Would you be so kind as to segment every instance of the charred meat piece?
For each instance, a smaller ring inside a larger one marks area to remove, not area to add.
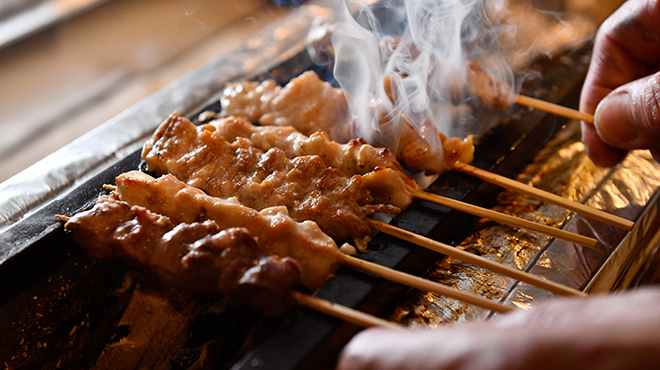
[[[169,218],[119,200],[117,193],[101,197],[92,209],[75,215],[66,223],[65,230],[71,233],[75,241],[95,258],[118,258],[158,278],[165,284],[194,297],[212,298],[224,295],[233,304],[249,306],[267,314],[279,314],[291,308],[296,303],[290,293],[300,282],[300,269],[297,262],[291,258],[266,255],[259,248],[255,240],[245,228],[229,228],[222,231],[214,221],[210,221],[176,224]]]
[[[158,174],[170,173],[191,186],[201,189],[210,195],[220,197],[236,197],[243,205],[259,210],[275,206],[285,206],[295,221],[314,220],[324,232],[340,242],[353,240],[362,250],[371,236],[371,230],[366,219],[367,215],[382,212],[398,214],[400,209],[389,204],[375,204],[360,175],[349,177],[339,170],[327,166],[319,155],[311,155],[288,158],[285,152],[277,148],[271,148],[265,152],[252,144],[249,139],[238,137],[232,142],[228,142],[213,125],[208,124],[197,127],[187,119],[173,114],[160,126],[143,148],[142,156],[148,165],[148,170]]]

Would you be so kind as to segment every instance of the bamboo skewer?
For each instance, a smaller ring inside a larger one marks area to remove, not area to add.
[[[349,266],[362,271],[368,272],[391,281],[415,288],[421,290],[431,292],[452,298],[500,313],[507,313],[516,309],[513,307],[504,305],[473,294],[468,293],[422,278],[395,270],[371,262],[347,255],[343,255],[343,262]]]
[[[535,231],[578,244],[593,248],[597,245],[598,241],[595,239],[548,226],[483,208],[459,201],[409,187],[408,189],[415,197],[443,205],[450,208],[470,214],[500,222],[506,224]]]
[[[522,95],[516,95],[515,100],[516,104],[534,108],[549,113],[568,118],[580,120],[592,124],[594,123],[594,116],[590,114],[584,113],[574,109],[569,108],[552,103]]]
[[[556,195],[494,173],[486,171],[465,163],[456,162],[454,168],[459,171],[476,177],[493,184],[534,197],[549,203],[555,204],[585,216],[628,231],[632,230],[634,226],[634,222],[588,206],[583,204],[566,199]]]
[[[374,316],[322,299],[298,292],[294,290],[293,296],[299,305],[304,306],[355,325],[366,328],[373,327],[381,327],[402,330],[401,326]]]
[[[419,235],[409,231],[376,220],[370,219],[369,221],[372,228],[379,231],[395,237],[443,254],[492,271],[518,280],[563,296],[586,296],[586,294],[580,291],[555,282],[545,280],[540,277],[494,261],[490,260]]]

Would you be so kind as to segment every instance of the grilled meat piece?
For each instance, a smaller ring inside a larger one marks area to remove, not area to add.
[[[286,86],[282,87],[272,80],[267,80],[261,83],[255,82],[243,82],[228,84],[225,89],[221,101],[224,114],[230,116],[243,116],[264,126],[293,126],[305,134],[310,134],[317,131],[325,131],[335,140],[345,143],[356,136],[352,126],[345,124],[348,119],[348,107],[346,99],[342,91],[321,80],[315,72],[308,71],[291,80]]]
[[[466,81],[463,85],[465,90],[471,95],[475,96],[480,100],[483,105],[499,111],[507,111],[513,103],[512,92],[511,86],[496,76],[483,70],[481,66],[476,63],[471,61],[467,61],[466,66]]]
[[[148,165],[148,170],[158,174],[169,173],[192,186],[203,190],[212,196],[225,197],[235,196],[243,205],[259,210],[275,206],[285,206],[295,221],[314,220],[324,232],[338,241],[353,240],[362,251],[372,234],[365,216],[379,212],[400,213],[400,208],[388,204],[373,204],[373,198],[365,187],[361,175],[348,177],[339,170],[328,167],[318,155],[288,158],[285,152],[277,148],[271,148],[264,152],[245,138],[238,136],[234,142],[228,142],[213,125],[204,125],[197,127],[185,118],[174,113],[160,126],[143,148],[142,156]]]
[[[245,227],[255,239],[260,251],[265,255],[275,255],[282,258],[291,257],[297,261],[301,269],[301,282],[311,290],[315,290],[323,285],[332,275],[341,264],[342,256],[337,246],[332,239],[321,231],[317,224],[311,221],[296,222],[290,217],[285,207],[271,207],[258,211],[240,204],[236,198],[224,199],[207,195],[203,191],[189,186],[171,175],[166,175],[156,179],[142,172],[133,171],[119,175],[116,179],[117,189],[120,199],[132,206],[142,206],[153,212],[169,217],[174,223],[191,223],[212,220],[221,229]]]
[[[314,155],[319,156],[327,166],[337,169],[348,176],[361,175],[365,186],[374,198],[372,203],[379,204],[391,204],[402,209],[407,208],[412,201],[413,197],[407,190],[407,186],[418,188],[417,182],[405,174],[401,166],[391,151],[386,148],[373,147],[361,139],[354,139],[345,144],[341,144],[331,140],[325,132],[321,131],[316,132],[309,136],[304,135],[291,126],[255,126],[244,117],[232,117],[217,119],[208,123],[216,129],[215,133],[230,142],[235,141],[239,138],[246,138],[257,148],[266,151],[272,148],[282,149],[290,159],[301,156]]]
[[[92,209],[73,216],[65,225],[65,230],[71,233],[75,241],[92,256],[98,258],[118,258],[155,276],[165,284],[195,297],[225,297],[234,304],[249,306],[268,314],[279,314],[291,308],[295,303],[290,291],[300,283],[300,267],[292,258],[267,255],[260,250],[255,240],[245,228],[229,228],[222,231],[214,221],[210,221],[176,224],[168,217],[154,213],[140,206],[132,206],[119,200],[117,193],[107,196],[101,196]]]

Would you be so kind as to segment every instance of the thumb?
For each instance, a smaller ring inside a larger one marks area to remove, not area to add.
[[[614,147],[628,150],[635,149],[650,149],[656,152],[660,147],[660,72],[629,83],[618,88],[605,97],[599,104],[596,111],[594,123],[598,134],[604,143]]]

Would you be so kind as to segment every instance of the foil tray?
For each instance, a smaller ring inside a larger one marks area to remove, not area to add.
[[[101,192],[103,184],[113,183],[115,176],[123,172],[140,168],[139,152],[133,152],[39,209],[8,228],[0,236],[0,281],[12,283],[0,285],[0,304],[5,305],[30,298],[25,294],[34,294],[36,287],[43,290],[34,295],[34,303],[39,303],[43,296],[53,295],[53,285],[64,269],[72,281],[81,280],[96,267],[107,273],[98,286],[112,285],[102,282],[116,279],[126,271],[119,266],[91,260],[63,231],[62,223],[55,218],[56,214],[69,215],[90,207]],[[269,368],[332,368],[337,354],[349,338],[359,329],[353,326],[306,309],[297,309],[288,315],[267,323],[267,334],[251,340],[255,345],[241,353],[241,358],[231,358],[222,367],[232,366],[236,369]],[[474,165],[510,177],[515,177],[533,162],[541,148],[565,130],[567,121],[536,111],[520,109],[508,121],[492,130],[476,147]],[[408,288],[347,268],[341,268],[337,275],[316,293],[318,297],[380,316],[387,316],[408,292]],[[424,202],[417,202],[391,221],[395,225],[449,244],[455,244],[465,239],[477,221],[474,217]],[[546,100],[571,105],[577,103],[577,94],[588,65],[590,44],[572,54],[558,59],[538,63],[545,78],[527,89],[529,93]],[[421,276],[442,256],[382,234],[376,234],[369,246],[369,252],[361,257],[382,265]],[[278,59],[275,67],[262,73],[259,68],[222,74],[213,83],[217,93],[226,82],[244,78],[274,78],[282,83],[306,69],[314,69],[326,80],[331,80],[331,70],[313,65],[305,49],[291,46],[283,59]],[[494,206],[501,189],[460,173],[449,172],[442,175],[429,187],[429,191],[485,207]],[[630,268],[629,257],[612,258],[596,277]],[[206,102],[183,113],[191,117],[202,111],[218,109],[217,99],[205,95],[202,100]],[[649,209],[641,218],[649,222],[638,222],[638,235],[647,235],[657,212]],[[100,300],[85,307],[94,309],[93,315],[104,319],[100,305],[118,303]],[[107,335],[104,345],[116,333],[112,327],[105,327],[98,333]],[[34,353],[54,350],[58,346],[52,344],[48,347],[31,348]],[[155,127],[168,113],[162,113],[148,125]],[[519,287],[514,285],[504,299],[509,299]],[[88,350],[92,353],[99,350],[90,341]],[[89,360],[79,360],[73,363],[89,366]],[[10,343],[12,338],[0,338],[0,344]],[[130,113],[121,120],[131,121]],[[117,317],[105,319],[112,324]],[[237,313],[232,319],[245,318]],[[640,244],[630,243],[634,250]],[[533,263],[525,269],[535,268]]]

